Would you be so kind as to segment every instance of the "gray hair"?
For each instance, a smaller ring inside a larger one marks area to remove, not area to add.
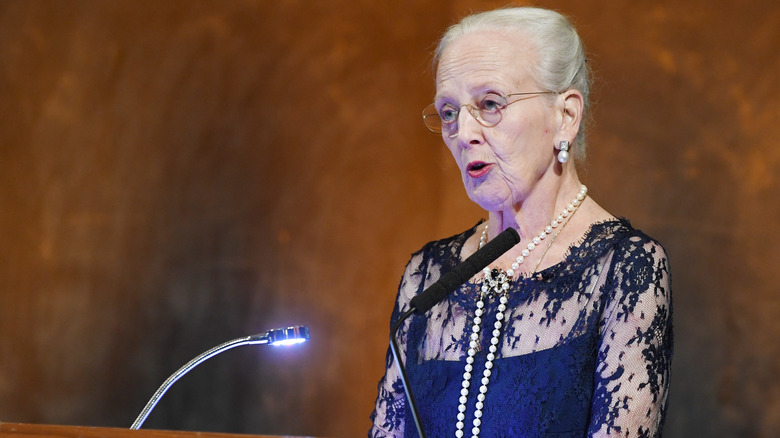
[[[580,128],[575,141],[578,147],[574,148],[573,155],[581,160],[585,156],[585,132],[586,117],[589,113],[590,76],[584,49],[578,34],[567,18],[555,11],[532,7],[516,7],[493,10],[468,16],[449,28],[442,37],[434,53],[433,66],[435,72],[441,56],[450,43],[474,31],[505,29],[518,31],[527,36],[538,57],[538,63],[532,70],[533,78],[542,89],[552,91],[561,92],[571,89],[577,89],[584,97],[584,111]]]

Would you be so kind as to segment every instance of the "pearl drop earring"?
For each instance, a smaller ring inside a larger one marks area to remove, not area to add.
[[[568,153],[570,143],[566,140],[561,140],[556,148],[559,152],[557,158],[560,163],[566,163],[569,159],[569,151]]]

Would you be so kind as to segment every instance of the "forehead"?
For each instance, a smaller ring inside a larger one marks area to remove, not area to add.
[[[533,84],[531,72],[536,59],[535,54],[529,41],[522,32],[511,30],[490,30],[488,31],[474,31],[466,34],[451,42],[443,52],[439,61],[436,77],[437,96],[464,93],[474,94],[494,88],[519,87]],[[517,90],[504,88],[503,92],[517,92]]]

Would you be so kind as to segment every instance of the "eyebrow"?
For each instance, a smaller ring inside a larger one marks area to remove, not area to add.
[[[485,86],[480,88],[476,93],[472,91],[471,94],[472,97],[483,97],[488,94],[494,94],[504,96],[507,94],[502,91],[498,91],[497,87],[489,87]],[[434,103],[459,103],[454,99],[447,96],[434,95]]]

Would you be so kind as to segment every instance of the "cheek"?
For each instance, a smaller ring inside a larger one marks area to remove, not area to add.
[[[461,157],[460,150],[455,141],[447,142],[445,139],[445,144],[451,155],[458,167],[462,169]]]

